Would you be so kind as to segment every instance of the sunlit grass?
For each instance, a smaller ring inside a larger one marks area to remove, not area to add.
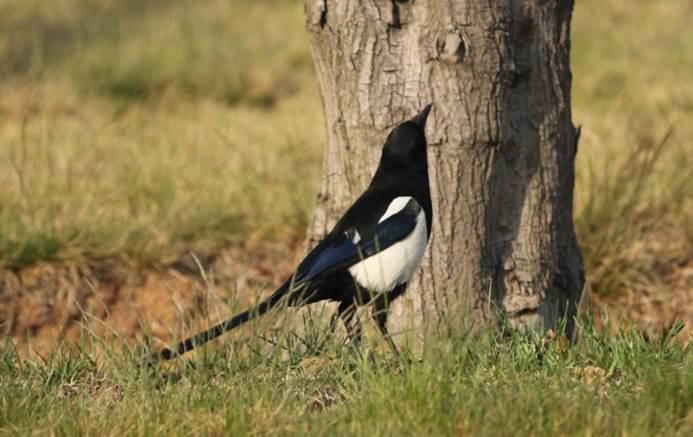
[[[214,250],[235,239],[296,239],[303,232],[319,175],[322,129],[321,115],[306,38],[302,30],[300,2],[209,2],[203,9],[192,2],[147,2],[136,15],[128,4],[90,2],[85,10],[56,7],[56,15],[48,19],[42,7],[17,20],[38,27],[33,56],[47,61],[21,69],[23,57],[7,48],[27,41],[6,34],[3,55],[16,63],[16,72],[8,68],[2,92],[0,132],[0,183],[5,188],[0,195],[0,264],[21,265],[45,259],[84,257],[122,256],[145,262],[169,257],[191,248]],[[100,31],[88,23],[93,13],[96,21],[119,15],[117,28],[111,23]],[[54,41],[46,32],[48,25],[61,30]]]
[[[143,260],[174,254],[186,245],[214,244],[218,247],[242,235],[245,239],[266,238],[295,239],[305,225],[318,175],[319,145],[312,134],[313,125],[321,123],[317,111],[298,116],[306,98],[287,98],[273,111],[271,121],[264,110],[224,107],[212,102],[169,108],[138,106],[114,118],[100,113],[84,114],[78,119],[60,114],[39,114],[28,120],[5,125],[0,135],[9,147],[0,150],[3,185],[11,188],[2,193],[0,248],[5,262],[26,263],[39,259],[57,257],[117,255],[122,252]],[[292,177],[287,177],[284,168],[291,168]]]
[[[93,338],[85,337],[85,344],[61,349],[41,360],[23,360],[9,347],[0,354],[0,428],[13,434],[40,433],[120,435],[126,434],[339,435],[689,435],[693,430],[693,354],[677,345],[669,346],[666,341],[650,341],[633,331],[624,331],[618,336],[599,335],[586,323],[580,345],[567,348],[565,342],[509,332],[472,338],[458,337],[431,347],[421,361],[396,358],[376,351],[370,358],[327,338],[305,338],[302,350],[285,336],[271,352],[259,352],[263,342],[254,338],[205,353],[192,360],[181,359],[161,368],[141,369],[135,365],[139,355],[112,351],[98,357],[85,348]]]
[[[666,277],[679,265],[685,265],[693,254],[693,129],[689,121],[693,115],[693,84],[686,79],[693,71],[693,34],[687,31],[689,14],[693,11],[691,3],[683,1],[659,2],[611,0],[607,2],[577,1],[573,24],[573,98],[575,123],[583,125],[576,165],[575,220],[589,279],[594,291],[603,296],[613,296],[628,291],[638,294],[644,289],[666,301],[669,294],[687,285],[667,283]]]

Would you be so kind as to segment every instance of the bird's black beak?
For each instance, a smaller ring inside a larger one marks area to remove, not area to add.
[[[426,122],[429,114],[432,107],[432,104],[428,104],[410,121],[412,121],[417,124],[423,129],[425,129]]]

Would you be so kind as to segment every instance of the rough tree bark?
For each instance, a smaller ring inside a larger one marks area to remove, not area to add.
[[[501,308],[513,325],[555,329],[558,318],[567,316],[570,331],[584,282],[584,270],[572,223],[574,164],[578,135],[571,119],[570,24],[573,0],[365,0],[359,1],[305,0],[305,14],[324,106],[327,135],[324,174],[309,232],[312,243],[320,239],[369,181],[388,130],[431,101],[434,105],[427,127],[430,172],[434,206],[432,239],[422,267],[403,300],[393,309],[391,332],[414,328],[416,332],[460,331],[462,324],[484,325],[494,319],[492,308]]]

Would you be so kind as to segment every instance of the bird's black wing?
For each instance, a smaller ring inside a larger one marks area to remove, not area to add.
[[[352,232],[345,232],[338,234],[331,234],[313,249],[299,265],[293,279],[293,285],[297,286],[338,270],[348,268],[360,261],[379,252],[384,250],[403,239],[412,232],[416,224],[417,216],[417,211],[410,209],[404,209],[377,224],[371,237],[354,243]]]

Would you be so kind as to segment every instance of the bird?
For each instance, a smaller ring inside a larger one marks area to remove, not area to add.
[[[433,212],[430,192],[425,127],[432,105],[428,104],[418,114],[394,127],[390,132],[384,144],[379,162],[371,181],[365,190],[346,211],[333,228],[305,257],[286,281],[267,298],[254,307],[180,342],[174,348],[166,348],[151,354],[145,361],[149,364],[175,358],[269,311],[283,303],[289,306],[297,307],[322,301],[339,302],[333,322],[340,318],[346,329],[348,342],[359,344],[361,340],[361,324],[356,315],[357,306],[372,305],[372,316],[380,332],[395,353],[399,353],[387,329],[388,306],[404,293],[411,278],[420,264],[430,237]]]

